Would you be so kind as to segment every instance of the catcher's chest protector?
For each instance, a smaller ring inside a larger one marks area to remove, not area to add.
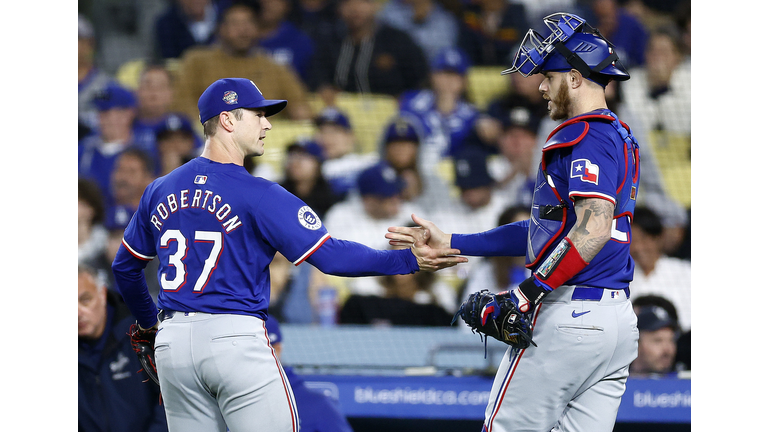
[[[576,220],[573,202],[569,197],[568,183],[556,182],[547,171],[547,158],[557,150],[574,146],[583,140],[588,134],[591,122],[603,122],[611,124],[624,141],[624,169],[619,170],[617,182],[619,186],[616,192],[616,205],[614,213],[614,220],[627,216],[631,218],[634,211],[639,178],[639,156],[638,145],[627,125],[617,119],[616,115],[606,108],[597,112],[575,117],[566,121],[553,130],[544,147],[534,190],[528,237],[526,264],[528,268],[535,268],[554,245],[564,238]]]

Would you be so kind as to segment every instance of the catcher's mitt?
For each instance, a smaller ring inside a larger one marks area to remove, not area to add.
[[[466,301],[461,305],[454,317],[452,324],[460,316],[472,330],[486,336],[490,336],[507,344],[517,349],[525,349],[532,344],[536,346],[532,339],[531,314],[520,312],[510,298],[506,295],[495,295],[486,289],[469,295]]]
[[[159,382],[155,360],[155,350],[154,350],[157,328],[143,329],[136,323],[131,325],[129,332],[132,348],[135,351],[143,369],[152,381],[159,386]]]

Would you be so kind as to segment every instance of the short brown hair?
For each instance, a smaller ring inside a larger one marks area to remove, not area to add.
[[[203,124],[203,134],[205,139],[209,138],[214,136],[218,128],[219,116],[215,116],[208,120]],[[243,108],[238,108],[230,111],[237,120],[241,120],[243,115]]]

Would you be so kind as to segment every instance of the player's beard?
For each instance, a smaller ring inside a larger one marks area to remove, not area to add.
[[[564,74],[557,92],[553,98],[551,98],[549,106],[549,115],[551,119],[556,121],[568,119],[572,108],[572,104],[568,94],[567,81]]]

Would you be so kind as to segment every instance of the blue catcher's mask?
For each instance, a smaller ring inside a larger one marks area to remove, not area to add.
[[[555,13],[544,18],[544,23],[551,32],[546,38],[530,28],[515,55],[512,67],[502,72],[503,75],[518,72],[524,76],[551,71],[562,72],[576,69],[586,78],[603,86],[612,80],[623,81],[629,79],[629,74],[621,63],[610,42],[602,36],[598,30],[592,27],[582,18],[576,15],[567,13]]]

